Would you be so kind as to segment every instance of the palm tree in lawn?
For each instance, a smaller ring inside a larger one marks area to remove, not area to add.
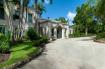
[[[19,31],[20,29],[19,34],[19,39],[21,40],[23,36],[24,31],[24,27],[27,21],[28,6],[29,0],[20,0],[20,24]],[[25,17],[24,18],[24,13],[26,13]],[[25,19],[25,22],[23,22],[23,19]]]
[[[41,0],[41,3],[39,3],[39,0],[35,0],[35,4],[34,2],[36,15],[35,22],[35,26],[34,26],[36,30],[36,31],[39,35],[39,25],[38,20],[41,16],[43,13],[44,10],[45,12],[45,8],[43,4],[45,3],[45,0]],[[48,0],[50,4],[52,4],[52,0]]]
[[[26,14],[27,14],[27,9],[29,1],[30,0],[7,0],[9,1],[4,0],[4,6],[6,14],[7,14],[10,25],[9,25],[10,27],[10,31],[12,31],[12,37],[13,35],[12,40],[22,39],[20,38],[22,38],[23,26],[24,26],[23,23],[24,10],[26,7]],[[17,7],[18,9],[19,7],[18,12],[19,10],[18,14],[19,13],[18,17],[19,15],[19,20],[18,31],[16,32],[15,28],[13,26],[13,17],[14,19],[13,15],[14,15],[12,11],[15,11]],[[16,8],[14,10],[14,6],[15,4]],[[26,15],[26,19],[27,19],[27,15]],[[17,34],[14,33],[19,33],[16,35]],[[15,37],[17,36],[17,38]]]
[[[43,13],[47,11],[46,10],[43,4],[39,3],[38,3],[36,8],[36,12],[38,16],[38,19],[36,20],[37,24],[36,22],[36,27],[38,32],[36,33],[40,34],[40,23],[38,22],[41,22],[37,20],[41,20],[39,19],[41,18]]]
[[[18,0],[20,1],[16,0],[13,0],[13,1],[15,4],[15,6],[18,1],[19,3],[18,4],[19,8],[18,6],[19,10],[18,8],[19,13],[18,11],[19,15],[19,21],[17,35],[17,40],[22,40],[23,35],[24,31],[23,33],[24,30],[24,27],[27,20],[27,15],[28,12],[27,11],[29,0]],[[25,14],[26,17],[24,17],[24,13],[26,13],[26,16]],[[23,22],[23,19],[25,19],[25,22]]]
[[[10,38],[13,40],[15,39],[11,36],[14,36],[14,32],[13,19],[13,11],[14,11],[13,7],[14,9],[13,4],[14,4],[16,0],[3,0],[4,6],[4,10],[6,15],[6,19],[8,22],[8,29],[10,30],[8,30],[10,34]]]

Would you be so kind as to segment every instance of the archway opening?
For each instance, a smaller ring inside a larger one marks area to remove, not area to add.
[[[62,28],[63,27],[59,26],[57,28],[57,38],[62,38]]]

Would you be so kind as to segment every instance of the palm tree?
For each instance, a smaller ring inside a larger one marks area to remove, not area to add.
[[[36,22],[35,27],[37,31],[38,34],[40,34],[40,24],[38,20],[40,20],[41,16],[42,16],[43,12],[46,12],[44,5],[40,3],[38,3],[36,7],[36,12],[38,17],[36,18]]]
[[[68,23],[68,19],[67,21],[64,17],[61,17],[57,18],[54,20],[59,21],[66,24]]]
[[[35,11],[37,16],[35,20],[35,26],[34,26],[38,34],[39,32],[39,25],[38,20],[41,16],[43,12],[44,10],[45,12],[45,8],[43,4],[44,2],[45,4],[45,0],[41,0],[42,3],[37,2],[40,0],[35,0],[35,5],[34,3],[35,7]],[[50,4],[52,4],[52,0],[48,0],[50,1]],[[38,19],[38,17],[39,17],[39,18]]]
[[[7,0],[3,0],[4,6],[4,10],[7,17],[6,20],[7,18],[8,24],[8,28],[10,32],[11,30],[11,38],[13,34],[13,21],[12,14],[13,16],[12,12],[13,10],[12,3],[11,2],[13,1]]]
[[[21,1],[20,0],[8,0],[8,1],[4,0],[4,9],[5,9],[5,12],[7,15],[8,16],[9,26],[10,28],[9,28],[12,33],[12,35],[13,37],[12,37],[12,40],[15,40],[17,35],[17,39],[21,39],[22,38],[23,28],[24,25],[23,25],[23,16],[24,16],[24,10],[26,8],[26,13],[27,13],[27,7],[28,7],[29,0],[21,0]],[[16,30],[15,27],[13,26],[13,19],[14,17],[13,16],[14,15],[12,11],[15,11],[16,9],[14,10],[14,4],[17,8],[20,8],[18,10],[19,11],[19,25],[18,25],[18,31],[16,32]],[[26,19],[27,19],[27,15],[26,15]],[[18,6],[18,7],[17,6]],[[17,33],[17,34],[16,33]]]

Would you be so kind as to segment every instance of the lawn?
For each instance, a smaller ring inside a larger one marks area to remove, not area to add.
[[[14,47],[9,51],[11,51],[10,58],[5,62],[0,64],[0,68],[6,66],[10,65],[19,61],[24,60],[22,59],[26,59],[30,56],[28,55],[35,54],[38,52],[39,52],[39,48],[35,47],[34,47],[30,44],[20,44]]]

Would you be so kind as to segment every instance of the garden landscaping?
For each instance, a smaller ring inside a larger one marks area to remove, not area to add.
[[[0,68],[5,67],[3,68],[7,67],[8,69],[9,65],[16,63],[17,63],[26,59],[30,59],[28,58],[33,57],[31,56],[35,54],[36,55],[39,51],[40,49],[38,47],[34,47],[29,44],[30,45],[26,44],[20,44],[11,49],[11,51],[9,59],[7,61],[3,62],[0,64]]]
[[[42,52],[44,47],[42,46],[48,42],[48,38],[44,36],[40,36],[42,37],[38,36],[38,34],[33,30],[35,29],[31,28],[27,31],[27,32],[26,38],[22,39],[24,40],[12,41],[11,40],[2,34],[0,37],[0,69],[13,69],[21,65],[23,65],[28,62],[33,58],[38,55]]]

